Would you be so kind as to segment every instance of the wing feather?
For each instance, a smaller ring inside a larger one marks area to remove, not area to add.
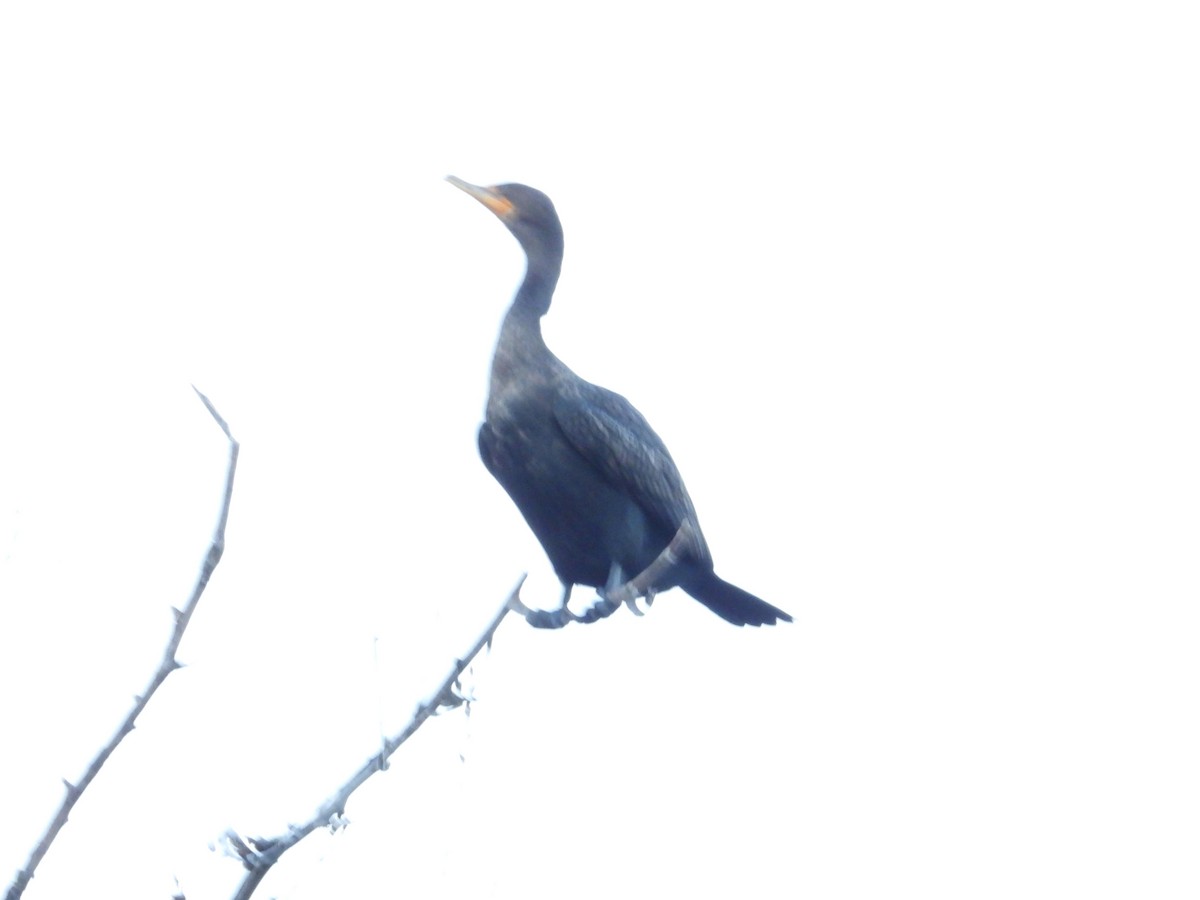
[[[614,486],[627,495],[671,536],[686,519],[693,523],[695,537],[690,550],[697,560],[709,560],[708,550],[699,529],[694,508],[679,472],[665,445],[646,420],[622,395],[580,380],[570,390],[560,393],[554,404],[554,418],[573,447]]]

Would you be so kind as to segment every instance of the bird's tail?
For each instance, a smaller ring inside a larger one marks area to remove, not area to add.
[[[778,621],[793,622],[792,616],[755,596],[721,579],[712,570],[694,570],[678,572],[679,585],[684,591],[722,618],[735,625],[773,625]]]

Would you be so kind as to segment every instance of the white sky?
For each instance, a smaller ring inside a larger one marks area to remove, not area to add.
[[[190,900],[229,897],[241,871],[205,847],[227,827],[268,835],[306,817],[378,744],[380,711],[393,732],[477,635],[523,570],[527,601],[551,606],[559,590],[539,547],[474,453],[491,345],[524,261],[494,217],[440,179],[527,182],[550,193],[564,221],[568,254],[547,340],[582,375],[628,395],[663,434],[686,478],[722,574],[794,614],[792,627],[737,631],[675,591],[645,616],[545,634],[508,621],[476,679],[474,712],[433,721],[350,806],[347,832],[316,835],[277,866],[261,897],[446,897],[1196,897],[1200,794],[1198,301],[1197,30],[1189,4],[757,4],[717,13],[686,5],[609,5],[584,14],[564,4],[217,4],[9,3],[0,6],[0,235],[0,885],[22,864],[59,800],[147,681],[208,545],[226,460],[223,440],[188,385],[208,392],[244,444],[225,556],[165,688],[81,804],[24,896],[166,898],[178,877]]]

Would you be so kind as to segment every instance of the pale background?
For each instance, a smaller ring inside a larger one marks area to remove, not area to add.
[[[491,346],[524,260],[491,214],[440,179],[529,182],[552,195],[564,220],[568,254],[547,340],[582,375],[628,395],[663,434],[687,480],[722,574],[794,614],[791,627],[734,630],[679,592],[662,595],[649,615],[545,634],[508,621],[473,679],[474,709],[432,721],[350,805],[348,831],[316,835],[281,863],[259,896],[305,897],[1195,897],[1199,892],[1200,504],[1197,29],[1188,4],[608,4],[4,3],[0,32],[0,885],[22,864],[59,800],[147,681],[208,545],[224,473],[225,443],[188,385],[207,391],[244,444],[225,555],[165,688],[81,804],[25,896],[166,898],[178,879],[190,900],[229,896],[241,872],[206,846],[229,827],[270,835],[305,817],[405,719],[477,635],[523,570],[528,602],[552,605],[559,589],[537,544],[474,453]]]

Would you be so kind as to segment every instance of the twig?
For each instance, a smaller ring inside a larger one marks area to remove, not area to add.
[[[490,645],[496,631],[509,611],[521,608],[519,592],[526,577],[522,576],[505,603],[467,654],[458,660],[430,700],[418,706],[411,721],[397,734],[384,740],[380,752],[369,759],[338,790],[321,805],[313,817],[303,825],[290,827],[288,833],[275,838],[244,838],[230,830],[225,833],[225,842],[241,859],[248,871],[233,900],[248,900],[268,872],[284,853],[318,828],[329,826],[336,828],[343,820],[346,805],[352,794],[375,773],[386,770],[389,758],[432,716],[440,710],[461,705],[464,699],[457,691],[462,674],[481,651]]]
[[[541,628],[562,628],[572,622],[587,624],[612,615],[623,604],[627,605],[635,615],[642,615],[635,602],[639,598],[646,598],[648,604],[652,603],[661,578],[683,558],[685,550],[695,539],[695,531],[690,521],[685,520],[680,526],[674,537],[653,562],[639,574],[624,583],[610,589],[602,588],[598,590],[599,601],[580,615],[574,614],[565,603],[558,610],[536,610],[525,606],[517,600],[513,610],[521,614],[531,626]]]
[[[227,424],[204,394],[192,387],[226,436],[230,446],[228,467],[220,516],[207,554],[189,600],[182,610],[173,607],[175,625],[160,664],[146,689],[135,697],[134,705],[111,739],[92,761],[77,784],[64,779],[65,795],[58,811],[46,832],[33,851],[24,868],[18,871],[6,894],[6,900],[19,900],[44,856],[68,820],[71,810],[124,738],[133,731],[136,721],[154,694],[170,674],[182,665],[174,657],[186,629],[212,574],[220,560],[224,549],[225,535],[240,444],[232,436]]]

